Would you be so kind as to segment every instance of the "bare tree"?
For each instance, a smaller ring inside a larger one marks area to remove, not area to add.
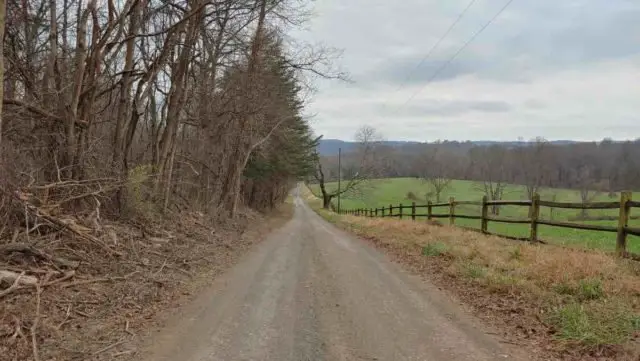
[[[358,188],[363,186],[366,182],[380,175],[380,169],[375,160],[380,150],[379,145],[382,138],[375,128],[365,125],[358,129],[355,136],[357,142],[357,146],[345,160],[343,167],[351,170],[343,177],[344,184],[340,189],[328,190],[326,186],[327,180],[320,156],[316,152],[315,159],[315,171],[313,175],[320,188],[323,201],[323,208],[329,209],[334,198],[346,193],[357,191]]]
[[[436,198],[436,202],[440,203],[442,193],[450,186],[452,179],[449,175],[450,165],[451,159],[447,159],[445,153],[437,146],[426,152],[420,165],[420,177],[430,185]]]
[[[0,0],[0,39],[4,39],[5,27],[5,20],[6,4],[5,0]],[[0,83],[3,86],[0,86],[0,99],[4,99],[4,54],[0,52]],[[2,155],[3,157],[2,148],[2,103],[0,103],[0,164],[2,164]]]
[[[592,201],[599,193],[599,191],[595,189],[596,182],[594,180],[593,175],[594,169],[586,164],[578,166],[575,170],[575,181],[579,191],[580,198],[582,203],[587,203]],[[584,219],[588,218],[588,209],[581,209],[580,214],[580,218]]]
[[[473,165],[477,172],[482,182],[477,186],[489,199],[494,201],[502,199],[507,183],[505,179],[506,177],[507,164],[506,151],[502,148],[498,146],[489,146],[491,147],[480,149],[476,149],[471,155]],[[490,208],[493,215],[499,215],[500,207],[495,205]]]
[[[519,184],[523,184],[525,188],[527,199],[533,199],[534,194],[538,193],[540,188],[544,182],[548,172],[546,165],[549,160],[549,156],[547,150],[547,141],[541,137],[537,137],[526,145],[515,149],[514,152],[516,162],[519,167],[519,175],[517,178]]]

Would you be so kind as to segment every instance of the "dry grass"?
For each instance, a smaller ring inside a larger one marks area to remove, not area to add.
[[[632,261],[617,259],[603,252],[568,249],[545,245],[532,245],[448,227],[436,226],[420,222],[404,222],[396,220],[341,216],[319,209],[320,214],[337,225],[369,240],[418,272],[429,275],[430,279],[450,289],[475,309],[480,316],[505,329],[505,335],[544,349],[562,359],[637,359],[640,324],[640,265]]]

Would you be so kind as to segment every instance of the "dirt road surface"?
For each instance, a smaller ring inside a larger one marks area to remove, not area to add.
[[[523,356],[514,357],[514,352],[484,332],[451,300],[427,282],[408,274],[362,241],[354,238],[339,230],[316,215],[300,198],[295,197],[295,217],[285,226],[271,235],[230,271],[218,279],[193,302],[173,316],[167,327],[152,337],[143,353],[145,361],[276,360],[280,361],[331,360],[424,360],[428,361],[471,360],[522,360]]]

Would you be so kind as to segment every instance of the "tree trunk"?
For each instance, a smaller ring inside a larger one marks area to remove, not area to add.
[[[75,171],[76,146],[77,136],[75,130],[79,112],[80,100],[82,96],[87,54],[87,45],[86,41],[87,35],[87,24],[90,11],[95,5],[95,0],[91,0],[88,4],[81,17],[78,24],[78,29],[75,59],[74,63],[75,69],[73,88],[71,102],[69,108],[69,113],[66,122],[66,148],[64,154],[68,178],[73,178]]]
[[[333,197],[332,196],[327,194],[323,194],[323,208],[329,210],[331,206],[331,202]]]
[[[120,86],[119,104],[116,115],[116,124],[115,135],[113,145],[113,165],[119,169],[123,169],[125,145],[127,119],[131,110],[131,99],[132,79],[131,74],[134,67],[133,63],[135,39],[138,30],[138,18],[139,0],[134,5],[130,12],[129,19],[128,28],[124,66]]]
[[[157,180],[165,178],[166,165],[176,139],[177,132],[180,121],[179,116],[184,107],[187,73],[197,34],[204,10],[200,9],[197,14],[188,21],[187,30],[185,37],[185,42],[181,47],[176,66],[172,71],[171,82],[171,86],[168,97],[168,104],[166,122],[164,130],[159,143],[159,155],[158,164],[156,165],[158,174]],[[192,7],[193,9],[198,8],[200,2],[195,2]],[[154,186],[157,192],[159,189],[159,182]]]
[[[245,115],[245,119],[241,119],[240,130],[238,134],[238,150],[235,157],[231,158],[233,171],[231,173],[232,194],[228,195],[230,199],[230,216],[234,217],[236,213],[238,204],[240,187],[242,180],[242,175],[246,166],[252,149],[245,150],[241,147],[245,144],[244,138],[248,136],[251,137],[251,132],[246,131],[253,121],[253,115]],[[264,24],[266,16],[266,6],[267,0],[258,0],[260,3],[260,11],[253,41],[249,60],[247,77],[245,86],[247,98],[251,98],[254,75],[259,64],[259,53],[261,46],[264,29]],[[247,144],[251,147],[251,139]],[[240,165],[235,165],[238,161],[241,161]]]
[[[2,104],[2,99],[4,99],[4,93],[3,95],[4,87],[4,60],[3,51],[0,51],[0,162],[2,159]],[[4,38],[5,20],[6,4],[5,0],[0,0],[0,40]],[[0,49],[1,50],[5,49],[3,45]]]

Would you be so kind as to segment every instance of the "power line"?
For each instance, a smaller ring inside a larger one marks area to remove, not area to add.
[[[409,72],[404,80],[400,84],[393,92],[392,94],[396,93],[405,86],[413,74],[419,67],[423,65],[425,61],[429,58],[438,47],[441,43],[449,34],[453,29],[460,21],[477,0],[471,0],[446,31],[437,41],[430,49],[427,53],[413,69]],[[384,104],[385,109],[387,107],[388,100]]]
[[[472,42],[487,28],[501,15],[514,0],[509,0],[487,23],[468,40],[439,68],[434,73],[420,89],[412,94],[412,95],[399,109],[405,106],[412,100],[430,84],[451,62],[456,59],[459,54]]]
[[[421,66],[422,66],[427,59],[432,55],[435,50],[448,35],[452,30],[460,21],[471,7],[478,0],[471,0],[466,7],[458,16],[455,21],[451,24],[447,30],[430,49],[424,57],[420,61],[407,75],[407,76],[396,90],[395,93],[402,88],[410,78],[413,73]]]

